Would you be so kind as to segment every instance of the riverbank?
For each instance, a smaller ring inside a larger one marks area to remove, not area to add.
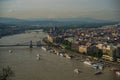
[[[105,66],[105,67],[109,67],[111,71],[114,67],[114,70],[112,71],[116,70],[120,70],[120,66],[119,68],[120,64],[119,62],[115,62],[109,61],[101,58],[91,57],[93,56],[88,56],[85,54],[81,54],[70,50],[64,49],[59,46],[57,46],[51,43],[46,42],[48,41],[42,40],[46,43],[47,43],[50,48],[54,50],[54,52],[58,52],[57,51],[66,53],[72,56],[72,59],[75,60],[82,62],[85,61],[89,61],[93,63],[98,64],[98,63]]]

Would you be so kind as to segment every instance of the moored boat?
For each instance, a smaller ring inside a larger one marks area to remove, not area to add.
[[[99,67],[99,65],[95,64],[92,65],[93,68],[98,69]]]
[[[91,65],[91,61],[85,61],[82,63],[89,65]]]
[[[100,70],[104,70],[105,66],[103,65],[99,65],[99,68]]]
[[[71,59],[71,56],[69,54],[65,54],[65,57],[69,59]]]
[[[60,53],[60,56],[64,57],[64,54],[62,53]]]
[[[95,72],[95,75],[99,75],[103,73],[100,71],[97,72]]]
[[[46,48],[42,46],[41,49],[44,49],[42,50],[47,51],[47,49]]]
[[[116,71],[116,75],[120,76],[120,71]]]

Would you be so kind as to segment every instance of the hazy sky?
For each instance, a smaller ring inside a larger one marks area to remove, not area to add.
[[[85,17],[101,19],[112,20],[119,19],[120,21],[120,11],[119,4],[120,0],[0,0],[0,17],[5,17],[22,18],[76,18]]]

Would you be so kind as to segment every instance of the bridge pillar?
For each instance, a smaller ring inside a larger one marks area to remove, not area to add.
[[[36,43],[37,47],[40,47],[41,45],[41,41],[37,41]]]
[[[32,41],[31,39],[29,48],[33,48]]]

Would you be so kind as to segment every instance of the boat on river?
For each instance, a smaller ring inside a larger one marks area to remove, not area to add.
[[[120,71],[116,71],[116,73],[115,71],[116,75],[120,76]]]
[[[92,61],[84,61],[83,63],[88,65],[92,65],[91,62]]]
[[[91,66],[95,69],[98,69],[99,67],[99,65],[98,64],[94,64]]]
[[[9,49],[9,53],[12,53],[14,51],[10,50]]]
[[[35,55],[37,56],[36,59],[39,60],[40,60],[40,54]]]
[[[100,71],[97,72],[95,72],[95,75],[99,75],[103,73]]]
[[[63,57],[64,57],[64,54],[62,53],[58,54]]]
[[[42,46],[41,49],[45,51],[47,51],[47,48],[46,48]]]
[[[76,68],[75,70],[74,68],[74,72],[78,74],[80,73],[80,70]]]

